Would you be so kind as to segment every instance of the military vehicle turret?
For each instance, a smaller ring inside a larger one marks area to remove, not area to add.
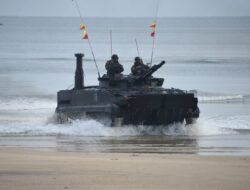
[[[198,99],[190,92],[177,89],[167,89],[162,87],[164,80],[163,78],[156,78],[151,75],[165,64],[165,61],[153,66],[146,72],[140,76],[131,75],[120,75],[114,79],[105,74],[97,79],[99,80],[99,86],[84,86],[84,73],[82,67],[82,60],[83,54],[75,54],[77,59],[76,64],[75,81],[75,85],[73,89],[59,91],[57,95],[57,106],[56,110],[57,116],[59,122],[64,122],[70,119],[78,118],[85,116],[93,118],[98,120],[105,121],[109,120],[111,125],[115,126],[117,122],[122,125],[126,125],[130,124],[135,125],[166,125],[172,123],[179,122],[189,124],[193,122],[193,120],[199,117]]]

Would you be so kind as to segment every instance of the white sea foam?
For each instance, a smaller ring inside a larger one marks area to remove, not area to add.
[[[200,102],[204,103],[209,102],[224,102],[239,101],[243,101],[244,97],[243,95],[219,95],[215,96],[215,95],[213,96],[198,96],[199,103]]]
[[[54,99],[46,99],[31,97],[33,98],[27,97],[18,97],[9,99],[11,98],[0,99],[0,110],[2,111],[25,110],[43,109],[54,108],[56,107],[56,103]]]
[[[86,136],[90,137],[99,136],[109,137],[116,136],[127,136],[150,135],[174,135],[183,134],[187,133],[187,129],[184,125],[180,124],[174,124],[168,127],[164,126],[157,127],[149,126],[137,126],[129,125],[131,126],[114,127],[106,126],[92,119],[84,119],[80,120],[76,120],[69,124],[59,124],[49,123],[45,120],[41,121],[34,120],[29,122],[14,122],[0,126],[0,134],[19,135],[17,134],[34,135],[65,135]]]
[[[47,118],[43,118],[39,120],[34,119],[29,121],[21,122],[13,122],[6,124],[0,124],[0,134],[19,135],[61,135],[86,136],[90,137],[99,136],[109,137],[122,136],[131,136],[154,135],[182,135],[201,136],[205,136],[227,134],[237,134],[236,129],[250,129],[250,114],[245,116],[224,117],[204,118],[200,118],[195,124],[187,126],[183,124],[174,124],[167,126],[132,126],[134,125],[119,127],[112,127],[103,125],[103,124],[91,119],[76,120],[69,124],[57,124],[49,122]]]

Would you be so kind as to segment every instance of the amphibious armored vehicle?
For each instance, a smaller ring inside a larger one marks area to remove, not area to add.
[[[82,63],[83,54],[75,54],[76,58],[75,84],[73,89],[59,91],[57,95],[57,106],[56,110],[57,116],[59,122],[64,122],[70,119],[79,118],[86,115],[88,117],[103,121],[110,121],[110,124],[114,126],[118,122],[122,125],[132,124],[135,125],[165,125],[177,122],[185,122],[188,124],[192,123],[194,119],[199,117],[198,99],[190,92],[177,89],[167,89],[162,87],[164,80],[163,78],[156,78],[151,75],[164,65],[165,61],[153,66],[145,73],[140,76],[131,75],[121,75],[117,78],[111,78],[106,74],[98,78],[99,82],[99,86],[84,86]]]

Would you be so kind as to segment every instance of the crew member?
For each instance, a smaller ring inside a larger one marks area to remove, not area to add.
[[[139,57],[135,57],[135,61],[134,64],[131,69],[132,74],[137,75],[141,75],[146,72],[149,68],[148,66],[144,64],[142,59]]]
[[[121,74],[124,70],[123,66],[120,64],[118,60],[119,60],[119,58],[115,53],[113,56],[112,54],[111,60],[107,61],[105,67],[107,71],[108,76],[113,78],[113,76],[114,78],[116,74]]]

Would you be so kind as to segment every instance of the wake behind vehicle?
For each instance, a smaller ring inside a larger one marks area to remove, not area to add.
[[[162,87],[164,80],[163,78],[156,78],[151,75],[165,64],[165,61],[153,66],[146,72],[139,76],[131,75],[121,75],[115,78],[111,78],[106,74],[98,78],[99,82],[99,86],[84,86],[82,63],[83,54],[75,54],[77,59],[75,77],[75,85],[73,89],[59,91],[57,95],[57,106],[56,110],[57,116],[59,122],[65,122],[71,119],[79,118],[86,116],[102,121],[108,119],[111,125],[115,126],[118,123],[122,125],[165,125],[177,122],[191,124],[193,120],[199,117],[198,99],[190,92],[177,89],[167,89]]]

